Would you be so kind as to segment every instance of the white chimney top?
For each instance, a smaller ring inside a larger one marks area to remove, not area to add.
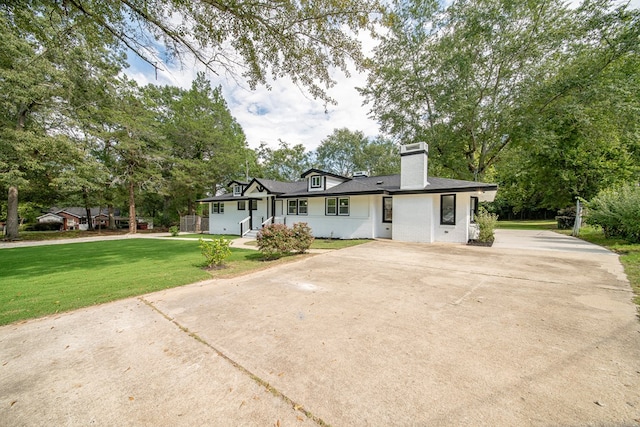
[[[400,190],[416,190],[423,189],[429,184],[427,171],[428,167],[428,145],[423,142],[401,145],[401,181]]]

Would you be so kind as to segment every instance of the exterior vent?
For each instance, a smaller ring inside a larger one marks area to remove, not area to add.
[[[353,173],[353,178],[359,178],[368,177],[368,173],[365,171],[357,171]]]

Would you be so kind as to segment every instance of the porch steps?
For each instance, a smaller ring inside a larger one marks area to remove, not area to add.
[[[244,235],[243,238],[254,240],[258,238],[257,237],[259,230],[253,229],[255,230],[251,230]]]

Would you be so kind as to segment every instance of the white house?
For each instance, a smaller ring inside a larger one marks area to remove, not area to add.
[[[329,237],[343,239],[366,238],[384,238],[412,242],[454,242],[465,243],[475,235],[474,217],[480,201],[493,201],[498,185],[469,181],[427,177],[428,147],[424,142],[401,146],[401,174],[370,177],[363,173],[354,173],[354,177],[346,177],[315,169],[304,172],[301,181],[285,182],[257,178],[248,183],[236,181],[232,182],[233,192],[200,200],[209,204],[209,233],[243,235],[271,223],[283,223],[290,226],[298,222],[307,222],[316,237]]]

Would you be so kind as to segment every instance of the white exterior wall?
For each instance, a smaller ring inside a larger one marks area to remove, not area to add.
[[[469,231],[468,226],[470,222],[469,212],[470,208],[470,197],[475,194],[469,193],[455,193],[456,197],[455,217],[456,221],[456,225],[440,225],[440,195],[437,195],[434,205],[435,239],[435,241],[440,242],[468,243],[469,238]]]
[[[372,213],[372,221],[374,225],[374,238],[381,238],[392,239],[392,223],[383,223],[383,196],[370,196],[371,205],[370,210]]]
[[[319,237],[330,237],[342,239],[369,238],[374,238],[374,227],[371,212],[372,196],[350,196],[350,213],[348,216],[342,215],[325,215],[325,197],[312,198],[308,198],[308,215],[287,215],[285,219],[286,225],[290,227],[299,222],[306,222],[311,228],[314,236]]]
[[[434,240],[434,233],[433,226],[434,218],[433,213],[434,209],[433,196],[422,194],[420,195],[393,195],[393,218],[392,239],[398,241],[432,243]]]
[[[226,201],[219,203],[224,203],[224,213],[222,214],[213,213],[213,203],[209,201],[209,234],[231,234],[240,235],[240,227],[239,222],[248,216],[249,216],[249,201],[245,201],[246,210],[237,210],[237,201]]]
[[[424,189],[428,184],[428,145],[423,142],[411,144],[401,146],[401,181],[400,188],[406,190],[411,190]]]

